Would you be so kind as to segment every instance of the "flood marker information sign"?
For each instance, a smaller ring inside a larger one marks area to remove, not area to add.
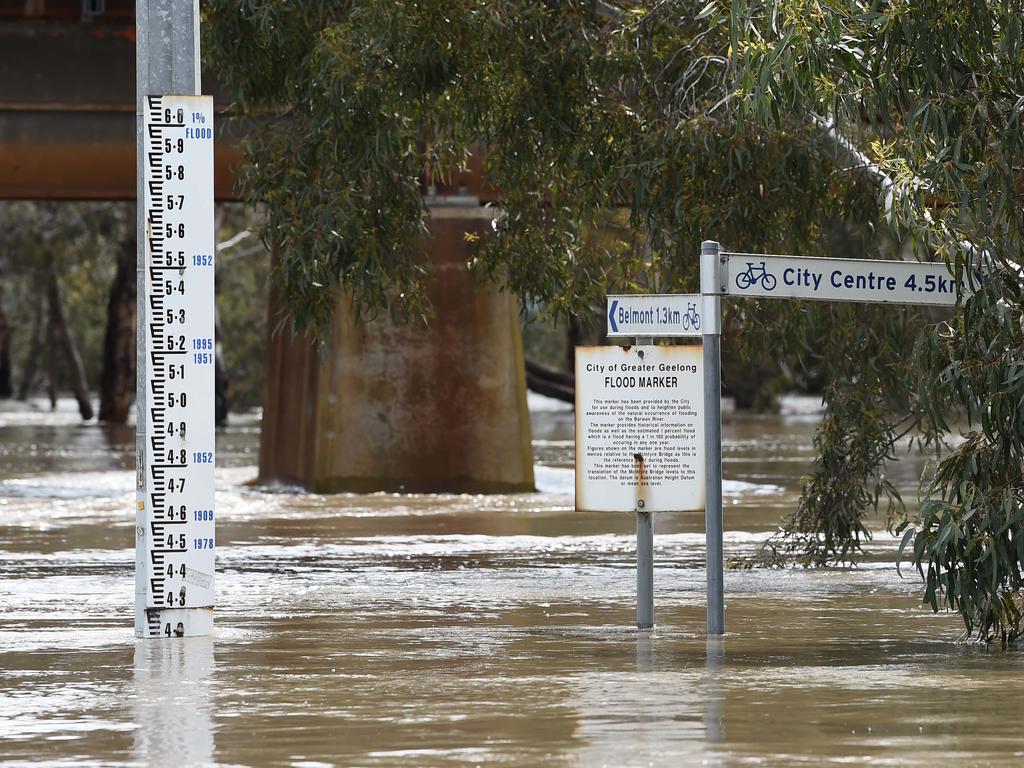
[[[697,346],[576,347],[576,505],[578,510],[597,511],[649,512],[699,510],[705,507],[705,486],[703,458],[704,431],[703,394],[703,349]]]
[[[922,263],[910,261],[892,261],[818,258],[724,253],[728,268],[723,271],[722,292],[729,295],[779,298],[950,306],[955,305],[958,292],[956,282],[944,263]],[[970,293],[967,283],[958,288],[961,295]]]

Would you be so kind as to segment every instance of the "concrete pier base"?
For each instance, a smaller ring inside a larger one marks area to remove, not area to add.
[[[429,293],[436,315],[430,327],[395,325],[383,318],[359,324],[349,301],[341,301],[336,312],[332,339],[322,361],[309,339],[294,338],[286,328],[271,336],[260,457],[260,479],[296,482],[313,491],[504,492],[534,490],[530,428],[517,302],[513,295],[474,281],[466,266],[474,250],[464,233],[484,233],[490,228],[490,214],[482,207],[453,206],[432,208],[429,239],[423,244],[431,265]],[[276,302],[271,296],[271,329],[277,325]]]

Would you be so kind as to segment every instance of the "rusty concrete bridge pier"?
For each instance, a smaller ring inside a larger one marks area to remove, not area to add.
[[[493,209],[481,207],[476,197],[431,200],[430,237],[422,244],[431,269],[429,295],[436,315],[429,328],[416,325],[396,326],[385,318],[357,324],[350,304],[342,301],[335,317],[329,351],[321,361],[314,343],[281,332],[272,338],[260,457],[260,476],[297,482],[317,491],[507,492],[533,490],[534,482],[525,374],[517,302],[512,294],[479,283],[468,273],[473,247],[464,234],[487,235]]]

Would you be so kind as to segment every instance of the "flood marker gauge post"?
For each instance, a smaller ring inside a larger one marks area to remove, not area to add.
[[[213,108],[211,96],[200,96],[199,0],[137,0],[137,211],[138,259],[136,445],[137,461],[135,635],[141,638],[178,637],[210,634],[212,630],[214,598],[214,287]]]

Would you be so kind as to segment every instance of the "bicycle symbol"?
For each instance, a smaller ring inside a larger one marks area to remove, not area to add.
[[[775,276],[766,271],[766,261],[761,261],[759,266],[755,267],[753,262],[747,262],[747,270],[737,275],[736,280],[736,284],[741,290],[745,290],[760,282],[765,290],[771,291],[775,289],[777,285],[777,280]]]
[[[688,308],[686,313],[682,315],[682,326],[684,330],[688,330],[692,326],[694,330],[699,330],[700,326],[700,317],[696,310],[696,304],[688,302],[687,303]]]

